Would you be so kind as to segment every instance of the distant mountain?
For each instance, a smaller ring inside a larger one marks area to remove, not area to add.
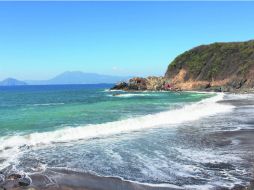
[[[27,85],[27,83],[26,82],[17,80],[13,78],[8,78],[2,81],[0,81],[0,86],[14,86]]]
[[[106,83],[110,84],[128,80],[130,77],[122,76],[124,77],[119,76],[101,75],[102,74],[90,73],[86,73],[78,71],[68,71],[61,74],[60,74],[53,78],[49,80],[39,81],[25,81],[29,84],[34,85],[45,85],[64,84],[93,84]]]

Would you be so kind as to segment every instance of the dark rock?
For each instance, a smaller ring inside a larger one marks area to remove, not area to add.
[[[126,82],[122,82],[115,85],[115,86],[110,89],[112,90],[122,90],[128,87],[128,84]]]
[[[243,79],[239,81],[238,81],[236,85],[236,89],[239,89],[246,83],[247,79]]]
[[[137,90],[139,89],[137,85],[135,84],[129,84],[128,86],[128,90],[138,91]]]
[[[219,86],[213,86],[209,88],[208,87],[209,91],[216,92],[222,92],[223,90],[223,88]]]
[[[16,180],[22,178],[22,175],[20,174],[13,173],[15,174],[10,174],[7,178],[7,180]]]
[[[211,87],[211,84],[209,83],[207,84],[206,84],[204,88],[207,89]]]
[[[18,184],[21,186],[29,186],[32,182],[32,181],[29,177],[25,176],[26,177],[21,178],[18,180]]]
[[[232,87],[236,89],[240,89],[242,87],[243,83],[242,79],[241,81],[233,81],[231,84]]]

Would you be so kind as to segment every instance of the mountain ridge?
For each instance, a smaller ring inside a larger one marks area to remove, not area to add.
[[[7,78],[2,81],[0,81],[0,86],[18,86],[27,85],[27,83],[23,81],[18,80],[13,78]]]
[[[12,79],[18,81],[19,81],[21,85],[55,85],[74,84],[103,84],[101,83],[107,84],[111,84],[127,80],[132,77],[124,76],[118,76],[106,75],[94,73],[87,73],[80,71],[66,71],[64,72],[59,74],[52,78],[48,80],[29,80],[21,81],[16,79]],[[1,83],[0,81],[0,86],[15,86],[15,84],[9,83],[9,85],[4,85],[4,81],[8,79],[4,79]]]

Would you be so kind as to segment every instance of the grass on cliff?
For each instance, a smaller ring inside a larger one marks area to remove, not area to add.
[[[249,42],[231,43],[215,43],[210,45],[200,46],[185,52],[177,57],[169,66],[169,71],[177,68],[181,68],[185,66],[189,69],[190,75],[195,76],[199,75],[203,68],[207,66],[208,67],[208,71],[206,80],[212,79],[218,75],[221,70],[225,69],[225,67],[230,67],[230,64],[240,64],[239,73],[244,74],[247,72],[249,67],[254,64],[254,60],[250,57],[254,55],[254,41],[247,41]]]

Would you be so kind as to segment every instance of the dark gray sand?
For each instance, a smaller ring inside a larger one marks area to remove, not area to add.
[[[12,180],[6,183],[1,188],[7,189],[11,189],[16,190],[25,189],[34,190],[32,189],[40,190],[38,189],[45,190],[61,189],[64,190],[121,190],[163,190],[167,189],[174,190],[181,189],[177,187],[175,189],[173,186],[169,187],[149,186],[151,185],[140,184],[133,182],[125,181],[119,178],[109,177],[102,177],[86,173],[72,171],[61,169],[48,169],[44,172],[39,174],[33,174],[29,176],[32,180],[32,184],[28,187],[18,187],[19,185]]]

